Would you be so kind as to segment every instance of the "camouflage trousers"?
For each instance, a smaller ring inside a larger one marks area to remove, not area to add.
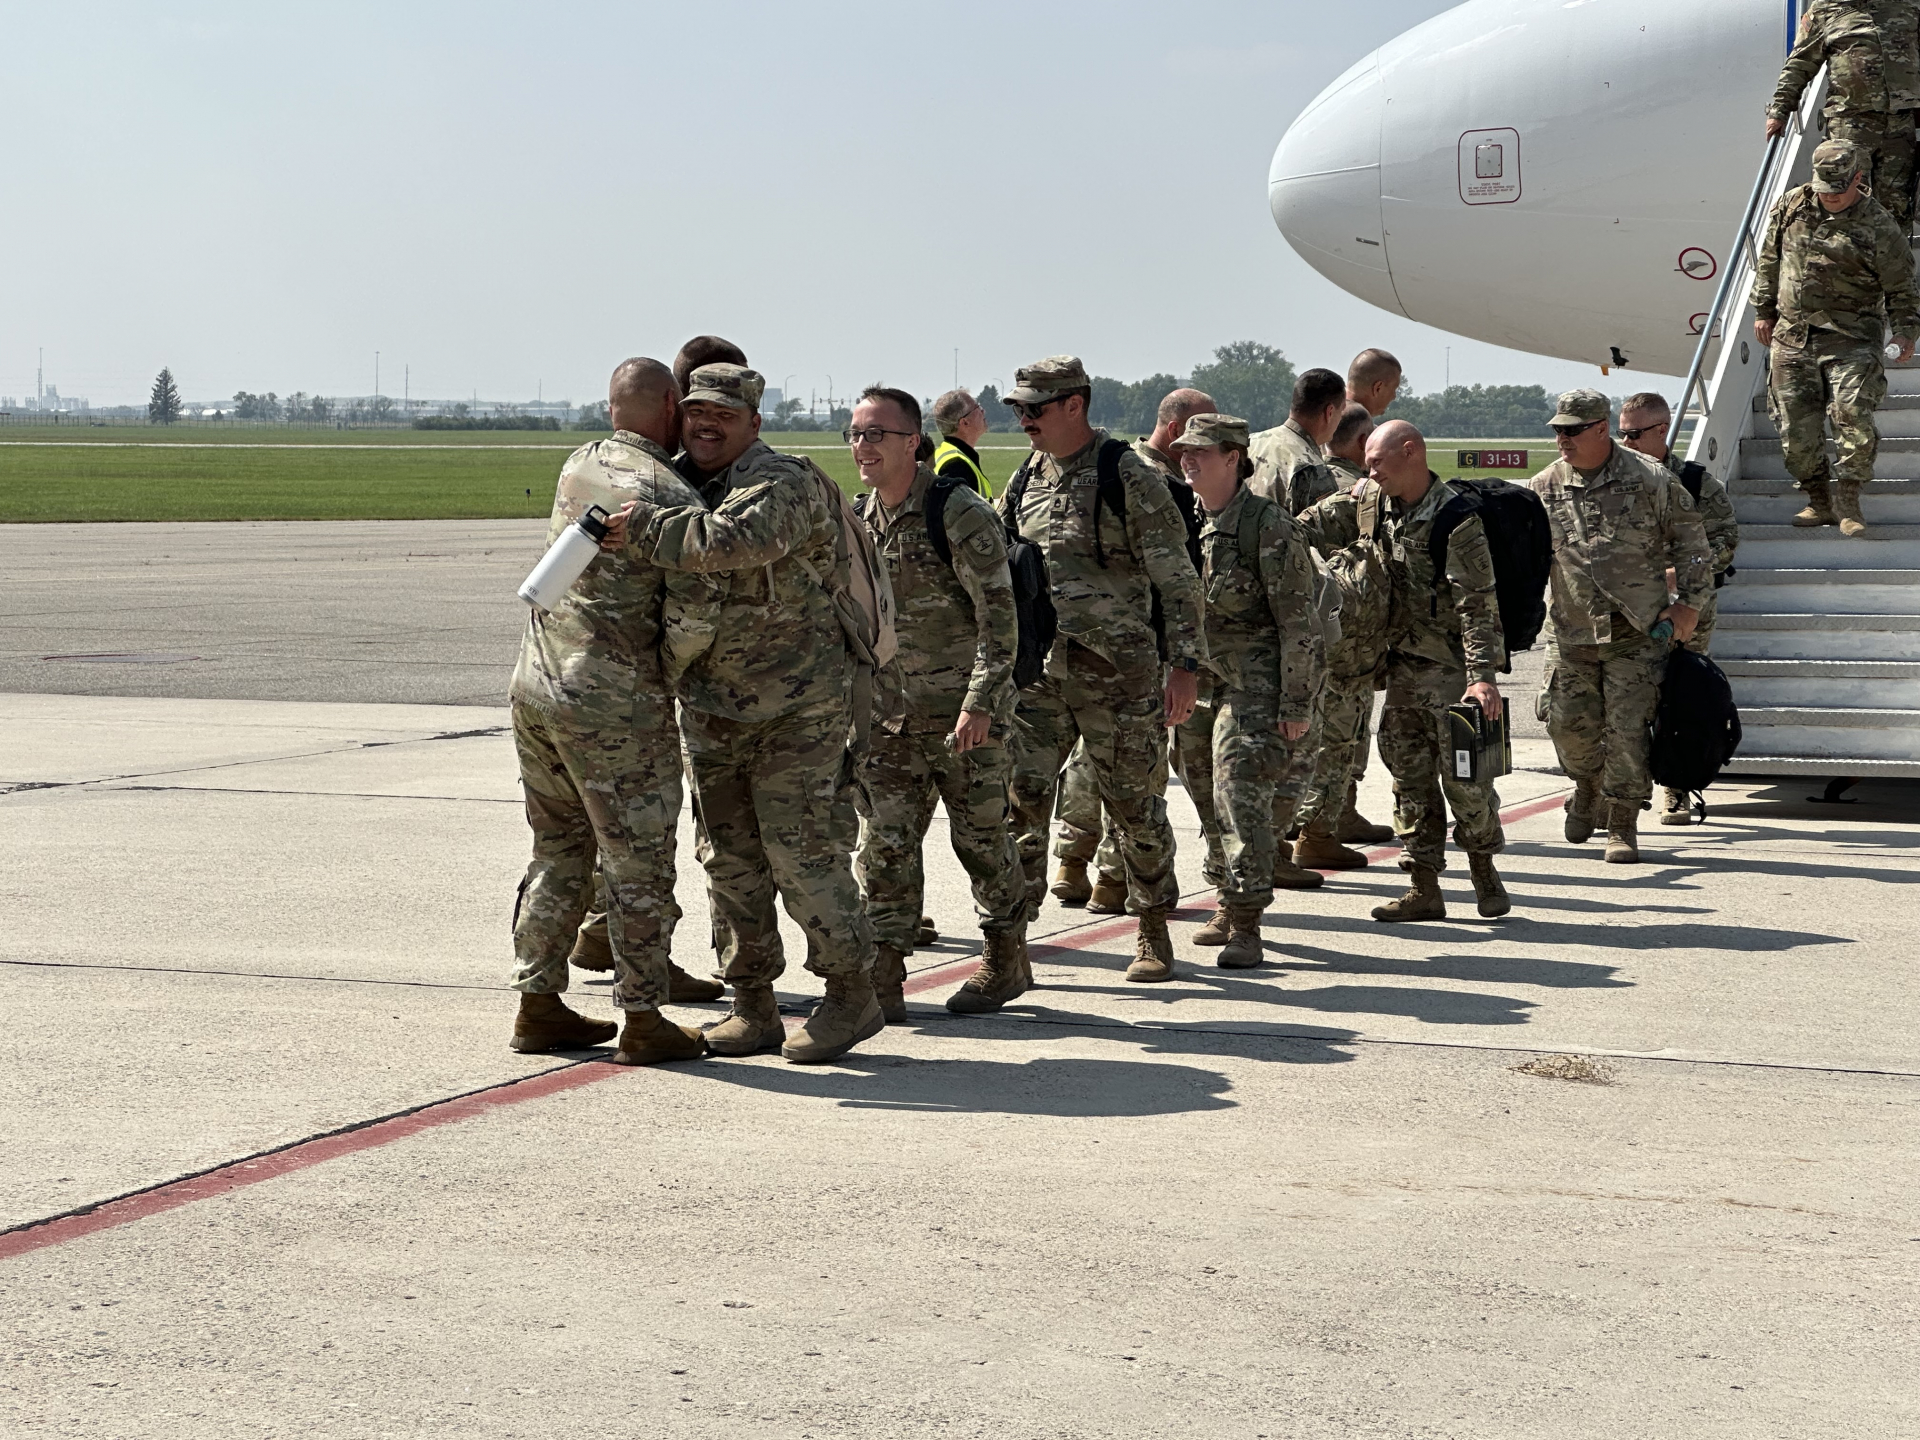
[[[1356,677],[1326,676],[1315,703],[1319,740],[1313,771],[1295,817],[1303,830],[1322,819],[1329,831],[1339,825],[1349,795],[1367,768],[1375,685],[1373,671]]]
[[[990,934],[1012,930],[1024,921],[1026,886],[1009,819],[1010,753],[998,737],[961,755],[946,747],[947,731],[911,734],[875,734],[864,771],[869,811],[863,818],[855,867],[876,942],[905,952],[914,949],[924,891],[923,844],[937,802],[945,804],[952,847],[968,875],[982,932]]]
[[[1113,828],[1128,887],[1128,909],[1132,912],[1174,904],[1179,894],[1174,868],[1175,842],[1163,798],[1168,746],[1157,664],[1150,679],[1119,671],[1100,656],[1063,638],[1056,646],[1047,676],[1019,694],[1015,722],[1013,805],[1019,850],[1030,899],[1044,893],[1047,832],[1059,776],[1077,742],[1082,740],[1099,797]]]
[[[528,823],[533,833],[533,858],[520,887],[513,925],[516,965],[510,987],[527,993],[554,994],[568,989],[568,958],[593,895],[596,858],[606,897],[608,936],[614,956],[614,1004],[627,1011],[656,1008],[667,1000],[671,936],[681,911],[674,899],[676,835],[682,792],[680,748],[669,714],[654,729],[579,729],[515,702],[512,720]]]
[[[1550,641],[1545,682],[1538,709],[1566,774],[1576,781],[1599,779],[1604,797],[1644,808],[1652,795],[1647,728],[1656,710],[1660,683],[1664,675],[1667,645],[1630,629],[1622,637],[1602,646],[1572,646]]]
[[[1214,803],[1222,825],[1226,876],[1218,885],[1223,903],[1265,910],[1272,900],[1275,865],[1282,832],[1276,831],[1276,792],[1289,776],[1309,773],[1312,734],[1290,743],[1278,731],[1279,699],[1274,693],[1222,687],[1218,692],[1213,761]]]
[[[1101,879],[1120,883],[1124,869],[1110,825],[1106,825],[1091,769],[1085,759],[1084,745],[1078,745],[1062,774],[1056,810],[1055,857],[1092,863]],[[1210,696],[1201,698],[1188,721],[1172,731],[1168,759],[1196,807],[1205,851],[1202,876],[1207,884],[1219,888],[1226,875],[1221,826],[1215,810],[1212,748],[1216,708]],[[1166,774],[1164,767],[1157,778],[1157,793],[1165,794]]]
[[[1824,431],[1829,421],[1838,456],[1832,478],[1866,483],[1872,480],[1879,439],[1874,413],[1887,391],[1880,345],[1827,331],[1815,333],[1804,347],[1789,347],[1777,336],[1772,347],[1767,396],[1769,412],[1781,436],[1785,465],[1796,483],[1828,478]]]
[[[1445,871],[1446,810],[1450,807],[1454,819],[1453,840],[1465,852],[1493,854],[1504,849],[1504,835],[1499,816],[1499,797],[1491,781],[1471,782],[1454,778],[1446,707],[1462,698],[1467,683],[1464,671],[1408,657],[1388,656],[1388,688],[1378,731],[1379,754],[1394,780],[1395,806],[1394,829],[1403,846],[1402,869],[1422,867]]]
[[[684,708],[681,713],[696,820],[705,835],[704,863],[725,980],[732,985],[769,986],[785,971],[785,960],[775,907],[776,896],[807,937],[806,969],[821,976],[868,974],[872,959],[872,933],[851,867],[858,823],[844,767],[850,706],[840,702],[805,709],[771,720],[746,723]]]
[[[1872,194],[1888,210],[1905,233],[1910,232],[1914,209],[1916,154],[1915,111],[1905,110],[1878,116],[1843,116],[1827,121],[1828,138],[1851,140],[1871,151],[1868,179]]]

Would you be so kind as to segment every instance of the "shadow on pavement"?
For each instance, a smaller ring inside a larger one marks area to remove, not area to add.
[[[1128,1060],[1044,1058],[1023,1062],[953,1058],[928,1059],[853,1051],[833,1067],[812,1068],[778,1064],[704,1064],[698,1073],[713,1080],[765,1092],[837,1101],[845,1107],[944,1113],[984,1113],[1096,1118],[1161,1115],[1232,1108],[1238,1103],[1226,1097],[1232,1083],[1220,1073],[1191,1066]],[[866,1045],[885,1044],[884,1031]]]
[[[1521,984],[1552,988],[1631,988],[1634,982],[1617,978],[1617,967],[1593,963],[1516,956],[1434,955],[1422,960],[1350,954],[1280,941],[1279,949],[1287,957],[1280,968],[1303,977],[1330,974],[1386,975],[1487,984]]]
[[[1446,920],[1392,926],[1392,934],[1403,937],[1456,937],[1462,941],[1640,950],[1682,948],[1717,949],[1746,953],[1774,952],[1821,945],[1858,943],[1850,937],[1758,927],[1667,921],[1647,925],[1585,924],[1536,919],[1526,912],[1527,898],[1509,883],[1514,903],[1514,912],[1496,921],[1480,920],[1463,904]],[[1381,936],[1387,928],[1370,920],[1353,917],[1294,914],[1268,917],[1268,933],[1295,931]]]

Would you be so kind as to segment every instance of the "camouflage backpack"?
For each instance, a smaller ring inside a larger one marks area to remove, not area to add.
[[[1329,673],[1345,676],[1366,674],[1376,668],[1388,648],[1388,627],[1391,605],[1391,580],[1380,553],[1378,540],[1381,494],[1377,484],[1361,481],[1357,512],[1360,541],[1336,552],[1322,562],[1322,587],[1316,594],[1323,614],[1328,614],[1326,664]]]
[[[874,674],[892,661],[898,650],[895,603],[888,571],[870,532],[840,487],[810,460],[806,461],[838,526],[833,577],[821,576],[803,557],[795,556],[816,582],[827,591],[854,663],[852,755],[859,760],[868,750],[874,705]],[[843,563],[848,580],[839,580]]]

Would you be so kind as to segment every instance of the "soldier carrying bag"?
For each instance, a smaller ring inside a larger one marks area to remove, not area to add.
[[[1676,476],[1698,506],[1707,472],[1706,467],[1698,462],[1689,461],[1681,463]],[[1725,570],[1713,572],[1713,585],[1716,590],[1724,587],[1728,579],[1737,574],[1737,567],[1729,565]]]
[[[1122,440],[1110,439],[1102,443],[1096,459],[1097,479],[1093,516],[1093,530],[1096,561],[1102,569],[1106,568],[1106,558],[1099,527],[1102,508],[1111,508],[1124,525],[1128,509],[1125,488],[1120,476],[1120,461],[1132,449]],[[1203,565],[1200,542],[1202,523],[1199,502],[1189,485],[1166,478],[1167,489],[1185,525],[1187,553],[1197,576]],[[1150,622],[1162,661],[1168,657],[1163,603],[1157,587],[1151,587]]]
[[[1045,558],[1040,548],[1020,535],[1017,522],[1033,459],[1031,453],[1013,474],[1004,493],[1009,567],[1018,623],[1018,645],[1013,668],[1016,689],[1027,689],[1042,677],[1046,660],[1057,635],[1057,615],[1051,597],[1051,585]],[[945,531],[944,506],[955,482],[945,477],[929,489],[927,517],[930,542],[950,566],[951,550]]]

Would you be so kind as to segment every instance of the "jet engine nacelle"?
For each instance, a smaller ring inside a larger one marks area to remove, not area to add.
[[[1538,354],[1671,374],[1685,371],[1763,154],[1764,113],[1791,35],[1791,5],[1774,0],[1469,0],[1402,35],[1348,69],[1304,110],[1280,141],[1270,171],[1270,205],[1278,227],[1301,256],[1340,287],[1385,309],[1447,331]]]

